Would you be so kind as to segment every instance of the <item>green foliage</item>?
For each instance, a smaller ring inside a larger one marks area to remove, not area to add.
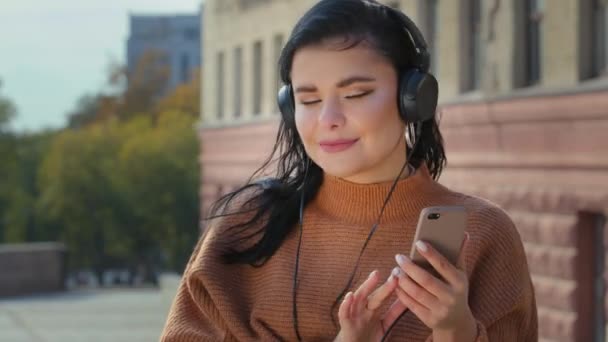
[[[199,234],[199,214],[198,197],[199,187],[198,142],[195,126],[198,115],[200,87],[198,79],[153,102],[143,100],[147,93],[157,92],[156,88],[146,90],[127,88],[121,94],[106,96],[100,94],[83,96],[70,116],[70,126],[64,130],[18,135],[2,129],[2,118],[14,116],[14,109],[0,119],[0,242],[61,241],[67,245],[70,270],[93,269],[99,274],[107,268],[145,269],[149,275],[161,268],[182,271]],[[15,108],[10,106],[2,107],[2,101],[9,102],[0,97],[0,108]],[[141,83],[133,82],[133,87],[143,88]]]
[[[86,94],[79,99],[74,110],[68,114],[68,127],[73,128],[81,128],[99,122],[105,121],[111,118],[127,121],[136,116],[155,116],[167,110],[179,110],[184,113],[190,113],[190,108],[199,108],[200,79],[196,78],[197,83],[190,83],[180,86],[167,96],[162,97],[167,87],[169,73],[169,69],[162,61],[167,58],[163,53],[153,50],[149,50],[143,54],[136,65],[129,71],[123,66],[114,64],[109,66],[107,86],[114,90],[111,95],[100,93],[94,95]],[[168,106],[158,105],[159,101],[167,102]]]
[[[198,217],[198,150],[193,118],[177,112],[166,112],[160,115],[157,125],[153,126],[141,119],[136,121],[128,130],[142,133],[130,135],[120,152],[117,167],[117,183],[122,192],[125,202],[132,204],[134,221],[133,234],[136,239],[135,243],[143,246],[158,240],[161,250],[166,252],[166,261],[174,268],[179,268],[189,253],[196,235],[183,233],[188,231],[196,232]],[[138,127],[149,125],[148,129],[143,130]]]
[[[4,218],[4,214],[7,208],[12,202],[12,196],[15,189],[15,180],[18,174],[18,161],[16,149],[16,137],[13,133],[9,131],[9,124],[16,114],[16,110],[11,101],[0,93],[0,243],[7,229]],[[0,79],[0,91],[2,84]]]
[[[153,124],[150,118],[139,117],[124,123],[112,120],[77,131],[66,130],[57,136],[43,162],[39,175],[41,195],[38,208],[49,221],[61,226],[61,238],[67,245],[72,256],[70,260],[72,268],[89,267],[100,269],[116,266],[161,265],[178,270],[183,266],[198,235],[198,174],[197,159],[198,149],[193,117],[176,112],[166,112],[161,115],[157,124]]]
[[[38,171],[42,158],[46,155],[49,145],[55,134],[53,131],[13,136],[12,147],[12,172],[5,180],[5,182],[0,182],[0,186],[5,185],[7,199],[1,224],[5,227],[3,236],[6,242],[34,241],[54,240],[57,236],[50,227],[46,227],[44,223],[40,221],[40,217],[36,211],[36,202],[39,194],[38,187]]]
[[[7,129],[8,125],[16,115],[17,113],[16,109],[14,105],[11,101],[0,94],[0,133],[5,132]],[[2,87],[2,82],[0,79],[0,91]]]

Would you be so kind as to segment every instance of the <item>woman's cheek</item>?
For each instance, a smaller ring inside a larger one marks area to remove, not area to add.
[[[300,110],[300,111],[296,113],[295,121],[297,130],[300,137],[307,148],[314,142],[314,118],[312,117],[312,113],[309,113],[304,110]]]

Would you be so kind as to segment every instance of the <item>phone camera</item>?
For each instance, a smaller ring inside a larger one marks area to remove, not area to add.
[[[428,215],[428,219],[432,220],[436,220],[439,219],[440,215],[439,213],[432,213]]]

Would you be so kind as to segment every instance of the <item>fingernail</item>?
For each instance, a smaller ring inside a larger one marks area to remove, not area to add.
[[[423,242],[419,240],[419,241],[416,242],[416,246],[419,250],[423,252],[427,252],[428,250],[427,245]]]
[[[396,260],[398,264],[403,265],[401,264],[406,264],[408,262],[408,258],[405,256],[401,254],[397,254],[399,255],[396,255]]]
[[[401,271],[400,270],[398,267],[395,267],[392,271],[391,276],[398,277]]]
[[[376,270],[373,271],[369,274],[368,279],[370,278],[375,274]]]

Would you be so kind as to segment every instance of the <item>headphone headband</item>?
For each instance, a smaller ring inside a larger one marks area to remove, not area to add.
[[[400,21],[405,32],[412,42],[416,53],[416,63],[419,69],[424,72],[428,72],[430,67],[430,54],[428,51],[428,46],[423,35],[412,20],[402,12],[389,6],[386,6],[389,12],[394,16],[396,20]]]

